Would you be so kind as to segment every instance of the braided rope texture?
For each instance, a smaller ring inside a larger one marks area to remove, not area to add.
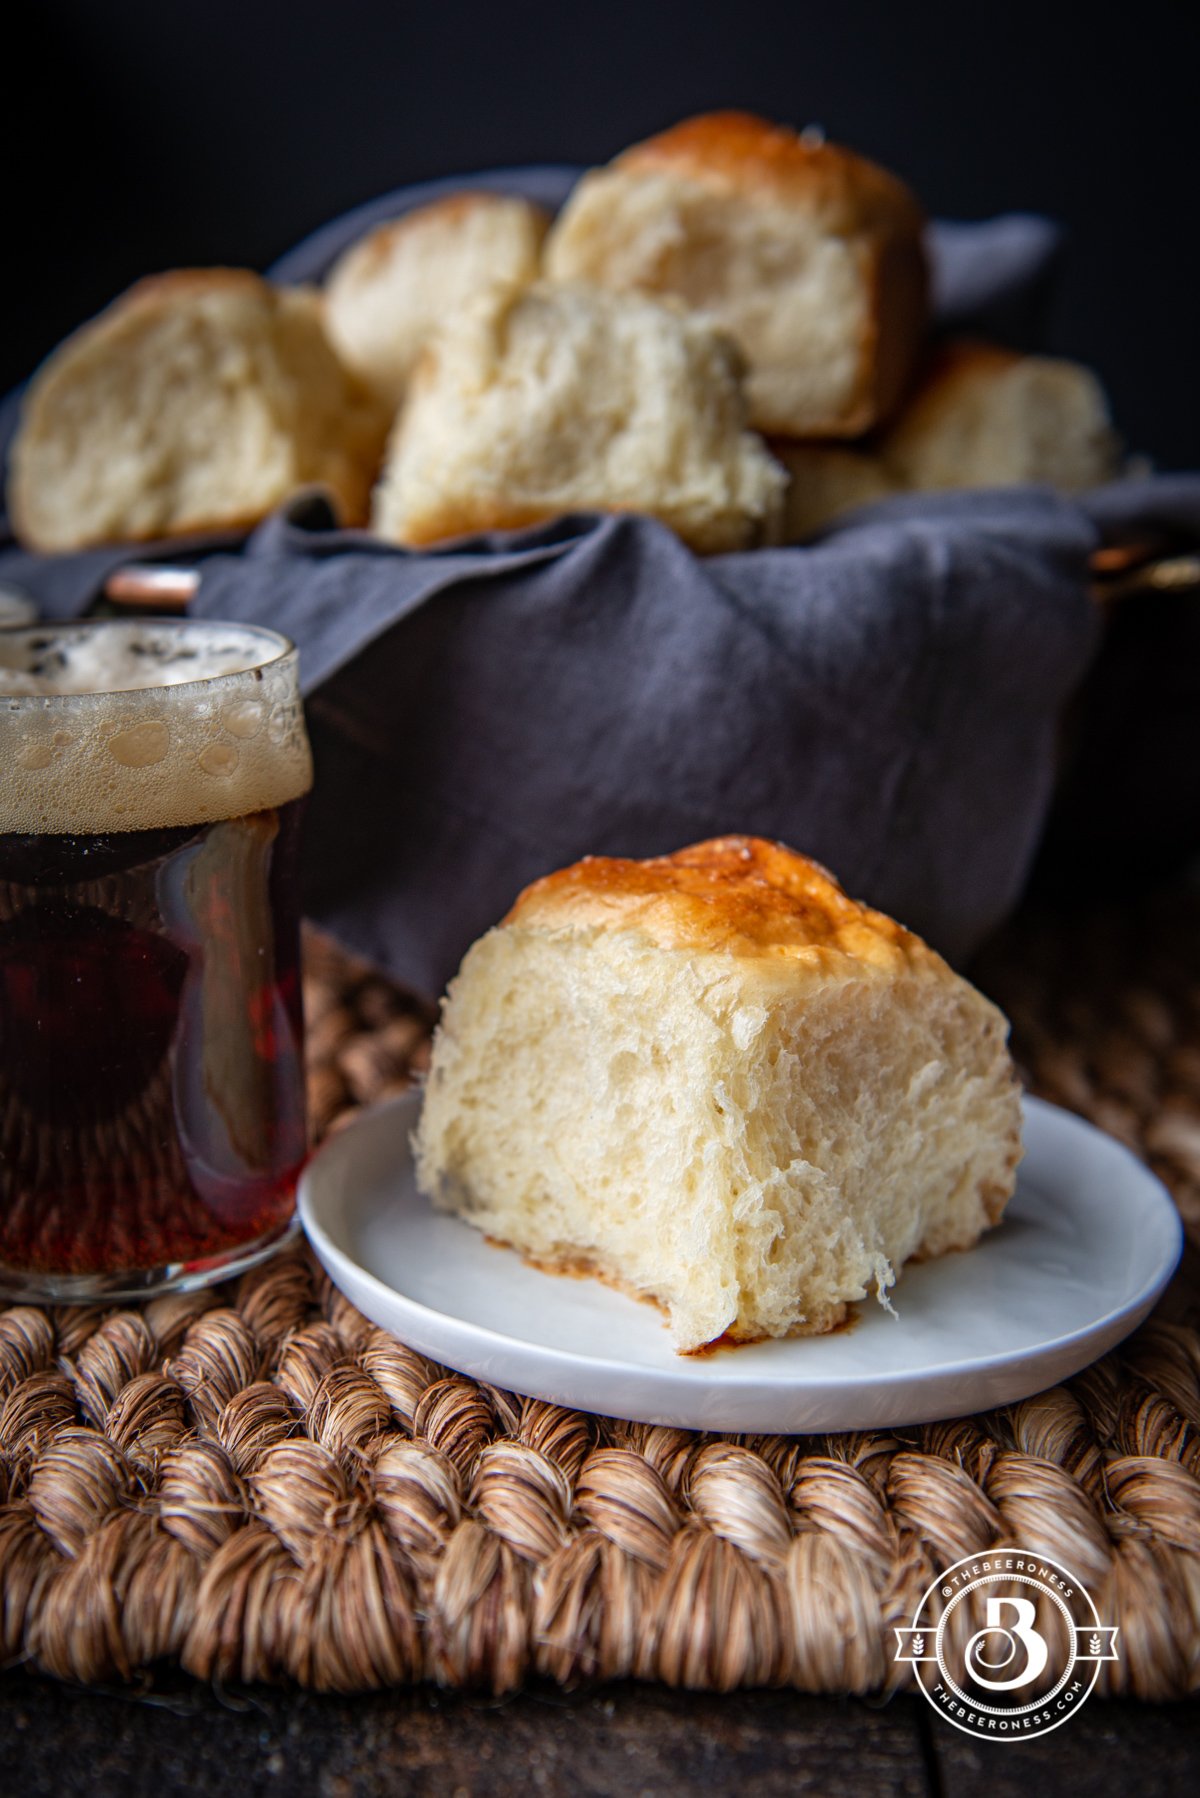
[[[942,1567],[1004,1544],[1060,1559],[1085,1582],[1103,1618],[1121,1625],[1122,1658],[1102,1666],[1099,1690],[1161,1700],[1200,1688],[1200,1339],[1175,1297],[1134,1338],[1072,1381],[1002,1411],[906,1430],[820,1437],[709,1436],[585,1415],[490,1387],[435,1366],[362,1318],[300,1249],[213,1291],[159,1298],[136,1310],[13,1307],[0,1320],[0,1655],[85,1684],[129,1680],[164,1661],[216,1680],[294,1682],[320,1691],[355,1692],[421,1680],[508,1692],[535,1675],[559,1682],[633,1677],[710,1690],[781,1684],[816,1692],[887,1692],[911,1680],[912,1666],[892,1662],[892,1634]],[[1144,922],[1124,913],[1063,944],[1062,925],[1033,922],[996,950],[981,976],[1014,1015],[1014,1039],[1032,1085],[1124,1135],[1169,1178],[1189,1225],[1200,1223],[1200,983],[1190,971],[1200,939],[1200,900],[1159,911],[1149,957]],[[312,1110],[321,1130],[410,1079],[427,1052],[429,1017],[384,982],[314,938],[308,956]]]

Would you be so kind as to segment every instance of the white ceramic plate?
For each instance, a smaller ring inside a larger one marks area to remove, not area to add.
[[[420,1101],[408,1095],[366,1114],[318,1153],[301,1180],[299,1203],[308,1238],[333,1280],[364,1314],[438,1362],[502,1387],[601,1414],[699,1429],[793,1433],[873,1428],[962,1415],[1025,1397],[1077,1372],[1137,1327],[1167,1283],[1181,1252],[1182,1232],[1174,1205],[1162,1185],[1122,1146],[1075,1117],[1034,1099],[1025,1101],[1026,1154],[1017,1190],[1001,1225],[971,1251],[906,1268],[893,1291],[894,1317],[871,1297],[859,1303],[855,1328],[821,1337],[787,1339],[725,1349],[696,1359],[674,1354],[658,1311],[593,1281],[542,1274],[456,1218],[436,1214],[415,1188],[408,1142]]]

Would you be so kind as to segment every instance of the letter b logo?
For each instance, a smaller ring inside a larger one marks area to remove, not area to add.
[[[966,1671],[977,1684],[993,1692],[1018,1690],[1035,1680],[1046,1668],[1049,1652],[1047,1643],[1035,1626],[1036,1610],[1034,1603],[1024,1597],[988,1597],[986,1609],[987,1625],[970,1638],[965,1651]],[[1008,1677],[992,1677],[1013,1664],[1020,1651],[1022,1660]],[[1001,1652],[985,1653],[983,1645],[997,1636]],[[1004,1620],[1006,1610],[1015,1615],[1015,1622],[1006,1628]]]

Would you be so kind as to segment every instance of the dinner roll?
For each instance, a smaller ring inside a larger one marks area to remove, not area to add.
[[[627,151],[606,168],[584,175],[548,237],[544,261],[551,277],[592,280],[615,288],[672,294],[710,314],[736,337],[747,357],[749,421],[761,430],[805,437],[856,437],[892,412],[909,380],[925,326],[927,281],[921,210],[907,187],[882,169],[810,131],[800,135],[743,113],[724,112],[694,118]]]
[[[785,504],[783,539],[788,543],[806,541],[842,514],[900,491],[899,484],[879,456],[866,448],[840,444],[802,442],[786,439],[773,439],[770,447],[790,477]]]
[[[347,250],[332,269],[326,288],[328,331],[341,356],[396,410],[422,345],[446,313],[490,284],[528,285],[538,276],[541,246],[550,215],[524,198],[468,190],[431,203],[373,230]]]
[[[246,270],[179,271],[142,281],[53,352],[29,386],[11,456],[8,499],[15,530],[25,544],[43,551],[69,551],[92,544],[240,527],[257,522],[300,485],[319,484],[330,490],[346,522],[363,522],[388,419],[339,360],[323,330],[319,297],[310,291],[276,288]]]
[[[743,549],[775,530],[786,477],[757,437],[745,429],[737,349],[718,329],[671,303],[574,284],[538,283],[528,289],[494,289],[455,313],[425,348],[390,443],[384,477],[374,499],[373,526],[383,537],[416,546],[474,531],[517,528],[575,510],[639,511],[658,517],[698,551]]]
[[[751,837],[726,837],[645,862],[590,857],[527,888],[504,921],[472,946],[450,988],[436,1037],[415,1146],[418,1184],[435,1202],[552,1270],[590,1270],[665,1307],[675,1347],[688,1352],[723,1336],[739,1340],[827,1331],[844,1318],[848,1303],[874,1290],[882,1302],[906,1260],[969,1247],[999,1217],[1012,1191],[1020,1149],[1020,1103],[1001,1013],[912,933],[848,897],[824,869],[783,846]]]
[[[937,351],[918,389],[878,448],[897,483],[915,489],[971,488],[1040,481],[1071,492],[1106,481],[1117,473],[1120,451],[1101,384],[1088,369],[1069,361],[1016,353],[990,344],[959,341]]]

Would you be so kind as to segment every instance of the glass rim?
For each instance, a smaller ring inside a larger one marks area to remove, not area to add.
[[[0,652],[23,639],[88,636],[116,631],[129,636],[166,634],[180,637],[200,632],[237,632],[271,646],[271,652],[249,661],[242,667],[199,676],[192,680],[167,683],[150,681],[144,686],[123,688],[97,687],[58,693],[25,693],[4,691],[4,675],[10,670],[0,659],[0,708],[11,714],[18,709],[71,705],[108,698],[121,699],[148,693],[185,697],[218,687],[227,682],[243,681],[250,674],[298,660],[298,647],[289,637],[271,627],[228,619],[149,617],[134,618],[98,618],[15,623],[0,629]]]
[[[267,627],[215,619],[136,619],[42,624],[0,643],[0,659],[15,666],[9,692],[0,690],[0,834],[74,834],[165,828],[177,822],[200,824],[284,804],[312,787],[312,753],[304,726],[298,651],[288,638]],[[34,672],[41,658],[42,687],[56,681],[59,691],[28,692],[16,669]],[[150,664],[144,671],[131,647],[144,645]],[[149,679],[152,685],[126,686],[123,681]]]

